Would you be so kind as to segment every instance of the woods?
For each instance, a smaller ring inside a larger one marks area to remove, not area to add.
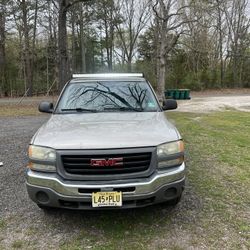
[[[60,91],[72,73],[121,72],[143,72],[153,85],[162,100],[165,88],[189,88],[199,90],[210,88],[240,87],[250,87],[250,35],[249,31],[250,19],[249,4],[247,0],[218,0],[212,1],[194,0],[105,0],[101,1],[93,0],[86,1],[82,0],[0,0],[0,96],[19,96],[25,93],[30,96],[40,94],[54,94]]]

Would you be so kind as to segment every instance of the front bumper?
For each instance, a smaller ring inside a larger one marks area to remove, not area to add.
[[[122,191],[123,195],[123,204],[122,208],[128,208],[139,207],[162,202],[173,199],[181,195],[184,188],[185,176],[185,163],[177,167],[171,168],[163,172],[157,172],[147,178],[142,178],[108,181],[73,181],[65,180],[55,173],[48,173],[36,172],[29,169],[27,172],[27,181],[26,181],[28,193],[30,197],[34,202],[44,206],[58,207],[76,209],[93,209],[91,205],[92,203],[92,192],[99,191]]]

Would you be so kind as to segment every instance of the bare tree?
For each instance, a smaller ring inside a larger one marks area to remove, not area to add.
[[[114,38],[115,28],[116,22],[119,22],[115,16],[116,10],[117,12],[116,7],[114,1],[115,0],[105,0],[97,2],[97,9],[96,14],[97,22],[100,23],[100,31],[104,33],[104,43],[103,41],[105,52],[106,50],[106,61],[108,66],[108,70],[112,72],[113,66],[113,62]],[[95,5],[94,8],[96,8]]]
[[[217,28],[219,36],[218,42],[219,44],[219,50],[220,68],[220,86],[223,87],[224,81],[224,66],[223,49],[224,35],[223,22],[224,24],[223,15],[223,6],[224,0],[216,0],[216,5],[217,19],[216,17],[217,24]]]
[[[242,87],[242,60],[244,56],[246,50],[250,44],[249,35],[248,33],[250,25],[250,20],[247,16],[248,0],[231,0],[230,7],[224,4],[224,9],[226,17],[228,28],[228,42],[227,47],[228,51],[228,55],[231,59],[232,68],[233,74],[233,87]]]
[[[217,10],[218,6],[216,4],[212,4],[208,2],[200,1],[196,1],[192,4],[192,8],[188,8],[188,13],[185,14],[185,20],[191,20],[185,24],[188,33],[183,36],[179,43],[185,46],[185,49],[187,57],[187,65],[189,69],[192,73],[195,79],[199,80],[199,88],[209,87],[209,81],[208,70],[210,75],[216,75],[219,62],[220,41],[219,38],[220,31],[223,28],[218,26],[218,21],[217,19],[218,15]],[[196,22],[192,22],[193,18],[199,16],[199,20]]]
[[[58,24],[58,46],[59,54],[58,61],[59,59],[58,65],[59,77],[59,88],[62,89],[65,83],[69,80],[70,74],[69,65],[69,61],[67,49],[67,19],[67,13],[70,7],[71,7],[75,4],[81,2],[85,2],[88,0],[76,0],[72,1],[68,0],[58,0],[58,9],[59,13]]]
[[[29,32],[30,30],[28,16],[28,5],[26,0],[22,0],[20,3],[20,5],[22,12],[23,33],[24,35],[24,53],[25,73],[28,90],[28,96],[32,96],[33,88],[32,69],[32,60],[31,56],[30,39]]]
[[[31,59],[32,65],[34,65],[36,50],[35,52],[36,48],[36,41],[37,27],[38,11],[39,7],[38,4],[38,0],[35,0],[34,14],[34,18],[33,33],[32,42],[32,46],[31,51],[32,49],[32,55]],[[33,81],[33,76],[32,78]],[[32,74],[33,75],[33,71]]]
[[[41,10],[46,10],[48,11],[44,11],[44,13],[42,17],[41,17],[38,12],[38,22],[41,27],[44,31],[47,38],[46,47],[46,92],[50,88],[53,83],[56,82],[57,76],[57,39],[58,17],[58,9],[56,5],[50,0],[45,1],[42,6],[41,4]],[[54,89],[59,89],[55,85]]]
[[[186,30],[184,25],[191,22],[195,22],[197,18],[195,16],[191,19],[185,19],[185,11],[192,7],[192,1],[185,1],[163,0],[156,0],[153,5],[153,9],[155,16],[157,24],[158,30],[157,34],[158,36],[158,61],[159,59],[158,68],[158,73],[157,92],[158,96],[161,101],[164,99],[164,95],[166,74],[167,64],[167,59],[169,54],[173,49],[176,45],[180,37]]]
[[[82,73],[86,73],[86,41],[84,31],[84,24],[85,26],[84,19],[84,11],[82,6],[80,6],[80,17],[79,21],[80,31],[80,40],[81,56],[81,71]]]
[[[127,63],[127,68],[128,72],[132,72],[131,71],[132,60],[135,55],[135,51],[137,44],[138,38],[143,29],[149,21],[150,17],[149,1],[145,0],[140,1],[130,0],[118,0],[116,6],[118,10],[116,14],[116,18],[121,18],[122,22],[116,22],[115,24],[117,33],[120,40],[122,46],[122,50],[124,53],[125,59]]]

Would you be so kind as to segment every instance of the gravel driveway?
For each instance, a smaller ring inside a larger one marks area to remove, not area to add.
[[[23,212],[27,211],[27,208],[23,205],[27,200],[27,196],[25,190],[25,181],[24,177],[25,165],[27,162],[27,150],[29,142],[32,136],[35,132],[47,118],[47,116],[35,116],[29,117],[25,117],[13,118],[8,117],[0,118],[0,161],[3,162],[3,167],[0,168],[0,217],[6,215],[11,214],[16,211]]]
[[[222,96],[210,96],[206,97],[196,96],[190,100],[182,100],[178,101],[178,110],[176,111],[184,112],[201,113],[215,111],[221,111],[227,109],[234,109],[236,110],[250,112],[250,95],[226,95]]]
[[[86,231],[95,238],[97,243],[101,238],[102,233],[98,224],[99,220],[119,222],[116,221],[131,220],[131,225],[139,225],[144,223],[144,218],[155,216],[161,219],[169,216],[170,213],[174,213],[172,227],[179,226],[185,221],[188,222],[193,221],[196,215],[200,211],[201,203],[198,197],[187,186],[184,197],[179,205],[175,208],[168,207],[159,205],[137,210],[109,211],[93,211],[78,212],[63,210],[54,210],[48,214],[39,209],[28,197],[25,186],[25,166],[27,162],[27,150],[29,142],[35,131],[49,118],[46,116],[24,116],[22,117],[0,117],[0,162],[4,163],[3,167],[0,167],[0,249],[20,248],[27,249],[58,249],[63,243],[68,241],[75,237],[81,232]],[[86,248],[92,248],[93,244],[89,246],[89,240],[86,236]],[[155,226],[155,223],[147,226]],[[184,213],[180,211],[190,211]],[[178,226],[178,220],[181,224]],[[87,220],[90,223],[86,224]]]

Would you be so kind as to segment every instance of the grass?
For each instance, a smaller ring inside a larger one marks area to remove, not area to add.
[[[55,102],[57,98],[58,97],[48,96],[41,96],[37,97],[25,97],[23,100],[20,96],[20,98],[0,98],[0,117],[3,116],[24,116],[37,115],[41,114],[38,110],[39,103],[42,101],[47,101],[56,103]]]
[[[6,227],[6,221],[0,218],[0,230]]]
[[[230,245],[236,249],[241,246],[239,241],[241,237],[246,247],[250,247],[250,215],[249,211],[250,203],[250,173],[249,169],[250,163],[250,159],[249,155],[250,149],[250,126],[249,113],[233,111],[225,111],[227,112],[214,113],[197,116],[197,114],[185,114],[177,113],[169,115],[176,123],[183,135],[186,142],[188,151],[189,179],[190,183],[201,196],[204,201],[203,211],[205,218],[202,219],[203,225],[208,231],[216,231],[218,228],[218,236],[223,237],[224,230],[221,231],[219,227],[229,227],[236,237],[235,242],[232,241]],[[211,217],[221,223],[211,228]]]
[[[162,206],[127,212],[106,212],[96,217],[90,217],[84,223],[84,229],[74,238],[61,244],[61,249],[85,249],[86,246],[92,249],[115,249],[119,246],[123,249],[185,249],[189,247],[213,249],[246,249],[250,247],[249,209],[250,205],[250,173],[249,169],[250,163],[249,152],[250,132],[250,122],[248,113],[232,111],[206,114],[170,113],[168,116],[177,126],[184,138],[187,151],[188,179],[189,183],[187,188],[186,199],[175,209]]]
[[[6,221],[0,218],[0,250],[3,249],[1,242],[5,239],[4,238],[1,234],[1,230],[2,231],[6,228],[7,224]]]
[[[2,105],[0,108],[0,116],[25,116],[34,115],[38,115],[40,114],[37,108],[37,106],[29,105]]]
[[[24,244],[25,242],[21,240],[15,240],[12,244],[12,248],[16,249],[20,249],[24,247]]]
[[[70,242],[65,242],[61,247],[61,249],[85,249],[83,246],[95,249],[117,249],[117,246],[121,245],[129,249],[145,249],[145,244],[147,245],[152,237],[154,237],[155,231],[159,225],[159,219],[163,220],[162,217],[155,217],[155,215],[151,213],[151,209],[145,209],[138,213],[138,211],[114,211],[116,212],[109,211],[105,211],[102,213],[93,214],[84,218],[82,222],[84,226],[80,233]],[[164,215],[164,224],[169,224],[169,216],[165,217]],[[152,225],[152,221],[156,222]]]
[[[193,119],[198,115],[189,115],[189,117],[183,117],[183,114],[176,114],[173,116],[186,141],[190,157],[189,179],[204,197],[208,198],[208,193],[211,198],[219,198],[226,204],[234,204],[238,206],[244,207],[250,196],[250,173],[249,169],[250,159],[249,155],[250,149],[250,122],[248,113],[244,113],[229,111],[231,112],[215,113],[203,116],[198,120]]]

